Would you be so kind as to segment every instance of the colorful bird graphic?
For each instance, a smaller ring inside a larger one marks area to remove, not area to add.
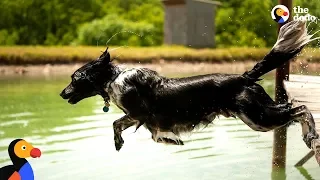
[[[17,139],[13,141],[12,141],[9,146],[8,148],[8,152],[13,165],[3,166],[5,167],[0,168],[0,180],[34,180],[34,175],[33,170],[31,166],[27,160],[24,158],[30,158],[28,157],[37,158],[41,156],[41,152],[38,148],[34,148],[31,144],[22,139]]]
[[[274,14],[276,18],[276,20],[275,18],[276,22],[280,23],[284,23],[286,20],[286,19],[282,17],[284,16],[288,16],[289,13],[284,10],[281,8],[276,8],[274,12]]]

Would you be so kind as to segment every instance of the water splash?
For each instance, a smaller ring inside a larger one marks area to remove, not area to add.
[[[110,52],[121,48],[130,47],[126,45],[122,46],[120,46],[109,50]],[[117,59],[123,54],[120,54],[115,57],[112,59]]]
[[[139,37],[139,38],[143,38],[144,36],[135,32],[128,30],[122,30],[124,31],[120,31],[114,34],[109,38],[105,44],[107,46],[110,41],[116,36],[122,33],[130,33]],[[97,46],[99,46],[99,42],[100,38],[102,35],[100,35],[97,41]],[[153,36],[153,34],[148,31],[146,32],[151,35],[152,38]],[[154,43],[151,39],[151,44],[155,44]],[[126,45],[124,45],[128,47],[130,46]]]
[[[141,38],[143,37],[143,36],[139,34],[132,31],[124,30],[125,31],[120,31],[111,36],[106,43],[107,46],[108,44],[112,39],[114,37],[121,33],[130,33],[135,35]]]
[[[122,46],[120,46],[109,50],[110,52],[124,47],[130,47],[126,45]]]
[[[122,33],[130,33],[139,37],[139,38],[143,38],[144,36],[135,32],[127,30],[122,30],[124,31],[120,31],[114,34],[109,38],[105,44],[107,47],[108,45],[108,43],[116,36]],[[127,47],[128,49],[129,45],[125,44],[127,45],[120,46],[109,50],[110,52],[113,51],[117,50],[121,48]],[[102,35],[100,35],[97,41],[97,46],[99,46],[99,40]],[[122,54],[117,55],[115,58],[112,59],[116,59],[119,58]],[[152,34],[151,35],[153,38],[153,34],[149,32],[146,33]],[[153,45],[154,43],[151,39],[151,44]]]
[[[308,23],[306,28],[309,29],[309,27],[313,22],[314,21]],[[308,32],[307,31],[308,35],[313,29],[313,28]]]
[[[310,42],[320,39],[320,37],[314,37],[316,38],[311,39],[313,36],[319,32],[320,32],[320,30],[318,30],[312,34],[311,34],[313,30],[313,28],[308,32],[307,33],[307,34],[310,38],[309,42]],[[309,26],[312,22],[311,22],[307,25],[307,29]]]

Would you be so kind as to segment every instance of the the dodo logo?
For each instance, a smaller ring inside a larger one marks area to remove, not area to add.
[[[272,9],[271,14],[271,16],[277,23],[281,24],[286,22],[289,18],[289,11],[287,7],[283,5],[277,5]]]
[[[30,163],[25,159],[30,157],[35,158],[39,158],[41,155],[41,151],[37,148],[35,148],[30,144],[26,141],[22,139],[17,139],[13,141],[9,144],[8,150],[9,156],[12,162],[12,165],[8,165],[0,168],[0,180],[34,180],[34,173],[32,168],[30,164]]]

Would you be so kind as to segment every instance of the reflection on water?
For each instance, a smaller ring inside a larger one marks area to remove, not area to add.
[[[124,132],[123,136],[125,141],[123,148],[120,152],[114,151],[112,122],[123,115],[121,111],[113,106],[108,114],[102,111],[103,103],[102,98],[96,97],[85,100],[76,105],[69,105],[58,96],[60,92],[70,79],[63,78],[35,79],[25,78],[21,79],[0,79],[0,167],[11,163],[7,154],[7,146],[14,138],[24,138],[38,147],[43,151],[43,156],[39,159],[29,159],[35,169],[36,179],[135,179],[140,180],[159,179],[197,179],[201,180],[224,179],[282,179],[317,179],[320,175],[317,164],[313,161],[308,162],[303,169],[296,169],[292,166],[304,155],[308,152],[302,140],[300,126],[296,125],[290,127],[288,134],[287,154],[288,158],[286,171],[271,173],[272,141],[272,132],[262,133],[253,131],[238,119],[228,119],[222,118],[215,120],[213,124],[204,129],[200,129],[194,133],[183,136],[185,146],[173,146],[154,143],[151,139],[151,134],[142,127],[134,134],[134,128],[130,128]],[[273,94],[274,85],[272,81],[266,80],[261,83],[267,89],[269,94]]]

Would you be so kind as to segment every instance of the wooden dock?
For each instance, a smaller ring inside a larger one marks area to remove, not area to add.
[[[294,107],[302,105],[306,105],[312,113],[316,123],[317,131],[320,135],[320,76],[295,75],[290,75],[290,77],[289,81],[284,81],[284,86],[286,90],[289,97],[289,99],[293,104]],[[301,166],[314,156],[315,154],[314,150],[310,150],[310,152],[308,153],[297,162],[295,166],[297,167]]]

